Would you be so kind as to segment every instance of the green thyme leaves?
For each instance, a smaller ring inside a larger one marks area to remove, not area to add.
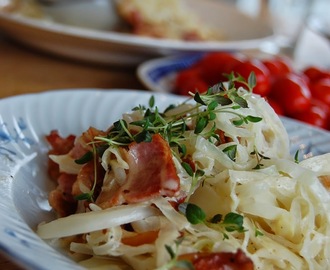
[[[98,152],[96,147],[95,144],[92,144],[93,150],[93,152],[88,152],[79,159],[74,161],[79,164],[83,164],[89,162],[89,161],[93,161],[94,168],[98,167],[97,166],[98,158]],[[94,169],[94,174],[93,185],[90,191],[85,193],[80,194],[76,196],[75,197],[76,200],[85,200],[91,202],[95,201],[94,200],[94,194],[97,182],[98,174],[97,176],[97,171],[98,170]]]
[[[231,145],[223,149],[223,152],[233,161],[235,161],[236,157],[237,149],[237,145]]]
[[[260,117],[258,117],[249,115],[244,117],[245,116],[239,115],[239,119],[238,120],[234,120],[233,123],[236,126],[240,126],[244,124],[244,123],[247,124],[250,122],[255,123],[259,122],[263,119]]]
[[[175,246],[174,247],[168,246],[170,245],[165,245],[166,250],[170,256],[170,260],[167,264],[163,265],[160,269],[159,267],[158,270],[180,269],[194,270],[195,269],[193,265],[190,261],[186,260],[183,260],[179,259],[178,254],[178,250],[180,245],[184,238],[180,238],[175,241],[174,242]]]
[[[186,154],[186,148],[184,143],[186,139],[186,132],[191,130],[195,134],[203,137],[213,142],[215,141],[220,142],[219,137],[219,129],[217,124],[217,120],[221,113],[228,113],[234,116],[231,121],[234,126],[240,126],[261,121],[261,117],[250,115],[243,115],[239,109],[244,108],[248,108],[248,103],[245,97],[247,92],[236,88],[236,83],[244,84],[252,92],[255,82],[255,76],[252,72],[247,82],[239,75],[231,74],[228,75],[228,82],[217,84],[210,88],[204,93],[191,93],[192,97],[184,103],[177,106],[172,104],[165,109],[162,113],[155,104],[155,97],[151,96],[147,106],[139,105],[133,109],[138,115],[137,120],[128,123],[123,119],[114,123],[107,136],[101,137],[96,137],[96,139],[114,147],[119,146],[126,146],[133,142],[150,142],[152,138],[153,134],[160,134],[169,144],[175,153],[179,154],[183,158]],[[225,152],[234,162],[235,158],[234,149],[226,149]],[[191,102],[192,100],[196,103]]]
[[[199,180],[203,177],[205,173],[203,170],[197,169],[193,170],[192,166],[188,163],[186,162],[182,162],[181,164],[182,166],[190,177],[191,177],[191,187],[189,193],[190,194],[192,194],[196,187],[199,182]],[[189,198],[189,195],[186,197]]]
[[[270,158],[260,153],[256,150],[254,150],[254,151],[250,153],[250,155],[254,155],[256,159],[257,163],[257,165],[252,169],[261,169],[264,165],[262,164],[262,160],[269,160]]]
[[[226,231],[231,232],[235,231],[242,232],[244,231],[243,222],[243,216],[240,215],[236,213],[231,212],[227,214],[222,221],[223,226],[225,227]]]
[[[194,224],[202,223],[204,222],[206,218],[206,214],[205,213],[201,208],[194,204],[189,203],[186,207],[186,212],[185,212],[187,220],[192,224],[196,225]]]
[[[83,156],[78,159],[75,160],[75,163],[80,164],[84,164],[92,160],[93,158],[93,153],[91,151],[87,151],[89,152],[86,152]]]
[[[237,232],[242,234],[245,230],[243,226],[243,216],[237,213],[232,212],[228,213],[224,216],[217,214],[211,218],[212,219],[207,220],[206,214],[203,209],[196,205],[191,203],[184,203],[179,205],[179,211],[183,213],[186,217],[189,222],[194,225],[198,224],[203,223],[209,227],[213,228],[213,229],[222,231],[224,239],[228,239],[228,233]]]

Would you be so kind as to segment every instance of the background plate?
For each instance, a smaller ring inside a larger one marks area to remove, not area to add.
[[[55,17],[53,21],[33,19],[0,11],[0,30],[4,31],[8,36],[20,42],[47,52],[72,58],[96,63],[120,65],[136,65],[150,58],[186,52],[221,50],[241,50],[255,48],[259,48],[264,41],[273,39],[273,29],[265,23],[240,12],[232,5],[213,0],[184,0],[191,9],[204,21],[216,29],[220,29],[227,38],[226,41],[194,42],[189,42],[141,37],[133,35],[111,31],[111,21],[106,31],[107,17],[111,16],[111,10],[108,15],[104,10],[98,13],[102,22],[95,23],[96,15],[94,11],[96,2],[75,1],[76,8],[65,6],[61,9],[53,10],[49,7],[45,12],[51,17]],[[83,25],[81,21],[82,16],[85,20]],[[67,24],[55,22],[57,21],[67,22]],[[91,25],[86,25],[86,22],[91,22]]]
[[[181,102],[184,98],[167,94],[128,90],[114,90],[108,91],[93,89],[69,90],[53,91],[43,93],[12,97],[0,100],[0,250],[28,269],[39,270],[63,269],[82,269],[59,251],[49,246],[34,233],[37,224],[45,220],[50,220],[54,217],[47,200],[48,194],[52,187],[47,175],[47,154],[48,147],[43,137],[55,128],[64,136],[71,134],[78,135],[90,126],[102,129],[106,129],[125,112],[129,111],[137,105],[148,105],[149,98],[154,95],[158,107],[163,110],[170,104]],[[302,155],[309,156],[330,152],[330,133],[310,127],[286,118],[282,119],[290,135],[292,155],[300,148]]]

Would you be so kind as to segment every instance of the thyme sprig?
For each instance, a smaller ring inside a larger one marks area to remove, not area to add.
[[[190,177],[191,177],[191,186],[187,196],[187,199],[189,199],[190,194],[192,194],[200,180],[204,175],[206,173],[202,170],[198,169],[193,170],[193,169],[190,164],[186,163],[187,162],[182,162],[181,164],[182,166]]]
[[[256,157],[257,163],[257,165],[252,169],[261,169],[264,165],[263,163],[262,165],[262,160],[269,160],[270,158],[260,153],[255,149],[255,150],[250,153],[250,155],[254,155]]]
[[[156,269],[158,270],[162,270],[179,269],[184,269],[193,270],[195,269],[193,265],[190,261],[184,260],[179,260],[178,255],[178,250],[181,243],[184,239],[185,238],[179,238],[178,240],[174,241],[175,245],[174,249],[170,246],[169,245],[165,245],[166,250],[170,256],[170,261],[169,261],[164,265],[160,268]]]
[[[213,138],[217,138],[215,120],[218,113],[231,113],[237,117],[231,122],[236,126],[240,126],[246,124],[260,122],[262,118],[250,115],[245,116],[239,113],[237,109],[244,108],[248,108],[248,104],[243,95],[239,95],[239,91],[235,86],[235,82],[243,83],[250,92],[255,85],[255,76],[252,72],[247,82],[239,75],[232,73],[228,76],[229,82],[225,84],[221,83],[209,88],[208,91],[202,94],[198,93],[191,93],[191,99],[195,101],[195,105],[191,104],[187,109],[176,114],[168,114],[166,113],[177,106],[171,104],[164,112],[160,112],[158,107],[155,104],[155,99],[153,95],[149,100],[148,107],[142,106],[137,106],[132,110],[140,110],[143,119],[129,123],[122,119],[116,122],[105,137],[95,137],[96,140],[105,142],[113,146],[126,146],[133,142],[147,142],[151,140],[153,134],[158,133],[162,135],[172,147],[176,147],[183,156],[185,153],[185,147],[183,143],[185,139],[184,135],[187,130],[191,130],[192,126],[191,123],[194,123],[194,133],[203,136],[208,139]]]
[[[83,164],[88,162],[93,159],[94,171],[94,176],[93,183],[92,187],[90,191],[85,193],[82,193],[76,196],[75,197],[76,200],[85,200],[91,202],[95,201],[94,200],[94,194],[97,182],[97,176],[98,178],[97,171],[97,167],[98,157],[97,150],[95,144],[92,143],[92,147],[93,151],[89,151],[79,159],[78,159],[74,161],[78,164]]]
[[[191,98],[188,100],[190,105],[184,110],[180,110],[176,114],[170,111],[178,106],[172,104],[161,113],[155,103],[155,97],[151,96],[148,103],[148,107],[140,105],[131,109],[134,111],[139,111],[143,117],[139,120],[128,123],[123,119],[116,121],[112,126],[106,136],[95,136],[93,143],[93,152],[89,152],[75,162],[82,164],[94,157],[94,163],[96,163],[98,149],[94,145],[101,147],[110,146],[116,147],[121,146],[127,146],[133,142],[151,142],[153,134],[160,134],[169,144],[173,151],[173,154],[185,157],[187,153],[185,142],[186,140],[186,132],[190,130],[199,135],[209,140],[214,139],[219,142],[220,140],[217,128],[215,121],[218,113],[229,113],[236,116],[232,121],[232,125],[239,126],[250,123],[257,123],[263,119],[260,117],[249,115],[242,115],[238,110],[241,108],[248,108],[248,103],[235,85],[236,81],[244,85],[250,93],[257,82],[253,71],[246,82],[242,76],[233,73],[229,74],[227,83],[220,83],[215,85],[202,94],[198,92],[191,94]],[[192,178],[191,190],[195,187],[204,174],[202,170],[192,171],[188,164],[181,164]],[[223,150],[231,160],[235,161],[236,158],[237,146],[233,145],[227,147]],[[96,183],[96,176],[91,192],[79,195],[78,199],[92,200],[93,195]],[[257,168],[262,167],[261,160],[267,158],[256,152],[251,154],[256,155],[258,162]],[[195,104],[190,103],[194,99]]]
[[[229,238],[227,232],[234,232],[243,233],[245,230],[243,226],[243,216],[237,213],[231,212],[228,213],[224,216],[220,214],[217,214],[207,221],[206,214],[203,209],[196,205],[191,203],[184,203],[179,206],[179,210],[184,213],[187,219],[190,223],[195,225],[201,223],[205,224],[205,225],[214,229],[222,231],[225,240]]]

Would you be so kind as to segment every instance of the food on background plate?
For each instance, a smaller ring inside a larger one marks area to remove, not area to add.
[[[115,23],[108,25],[106,29],[120,32],[129,33],[140,36],[145,36],[155,38],[162,38],[178,40],[191,41],[220,40],[225,40],[224,35],[219,29],[215,29],[208,25],[193,12],[183,1],[179,0],[114,0],[113,6],[109,6],[114,9],[109,11],[109,16],[116,16]],[[66,23],[76,25],[72,20],[67,19],[62,21],[62,15],[58,19],[47,10],[51,11],[53,5],[45,6],[41,5],[37,0],[9,0],[2,3],[0,1],[0,10],[18,14],[28,17],[38,19],[42,19],[50,21],[57,21],[60,23]],[[74,8],[75,3],[69,7]]]
[[[2,10],[7,12],[11,12],[23,15],[24,16],[38,19],[42,19],[46,17],[41,7],[36,0],[9,0],[7,1],[0,2],[0,11]]]
[[[55,130],[45,137],[52,147],[49,153],[49,174],[58,186],[50,193],[49,202],[58,215],[58,219],[38,225],[37,234],[55,246],[66,247],[74,259],[87,268],[109,265],[115,269],[191,269],[192,264],[196,270],[213,269],[324,269],[330,264],[330,195],[325,186],[330,174],[330,153],[299,161],[299,153],[291,158],[289,151],[289,139],[281,120],[264,98],[252,93],[256,77],[252,74],[246,83],[241,77],[231,76],[229,84],[217,84],[204,93],[191,94],[193,98],[179,104],[170,104],[161,112],[152,95],[147,105],[139,104],[110,127],[104,131],[91,127],[81,135],[64,138]],[[237,83],[247,86],[248,91],[242,87],[236,88]]]
[[[250,73],[254,71],[257,82],[253,92],[267,98],[270,104],[279,115],[284,115],[330,131],[330,70],[310,66],[300,71],[295,71],[290,60],[284,57],[277,56],[272,58],[259,59],[236,53],[218,52],[208,54],[195,64],[190,67],[179,71],[175,79],[173,92],[180,95],[188,95],[188,91],[195,91],[204,92],[212,85],[221,81],[226,81],[231,72],[238,74],[247,79]]]
[[[214,29],[208,26],[195,14],[190,10],[188,5],[185,5],[182,1],[178,0],[120,0],[116,2],[119,15],[130,25],[133,34],[158,38],[166,38],[171,39],[192,41],[213,40],[219,40],[223,39],[223,35],[221,35]]]

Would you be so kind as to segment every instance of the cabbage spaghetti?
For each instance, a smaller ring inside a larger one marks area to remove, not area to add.
[[[245,87],[235,88],[234,83],[241,79],[232,76],[228,85],[216,85],[204,94],[192,94],[193,98],[160,112],[151,97],[148,107],[141,105],[126,113],[105,132],[91,128],[78,138],[61,138],[55,131],[46,137],[52,146],[50,153],[50,171],[58,186],[50,195],[49,201],[60,217],[56,220],[38,225],[37,234],[54,245],[66,245],[72,255],[83,267],[94,269],[191,269],[207,269],[199,266],[198,262],[202,261],[215,264],[215,254],[246,254],[246,259],[228,264],[228,268],[211,268],[219,269],[328,269],[330,262],[330,194],[320,180],[330,176],[330,153],[300,161],[289,155],[289,140],[288,135],[280,119],[264,99],[252,93],[253,75]]]

